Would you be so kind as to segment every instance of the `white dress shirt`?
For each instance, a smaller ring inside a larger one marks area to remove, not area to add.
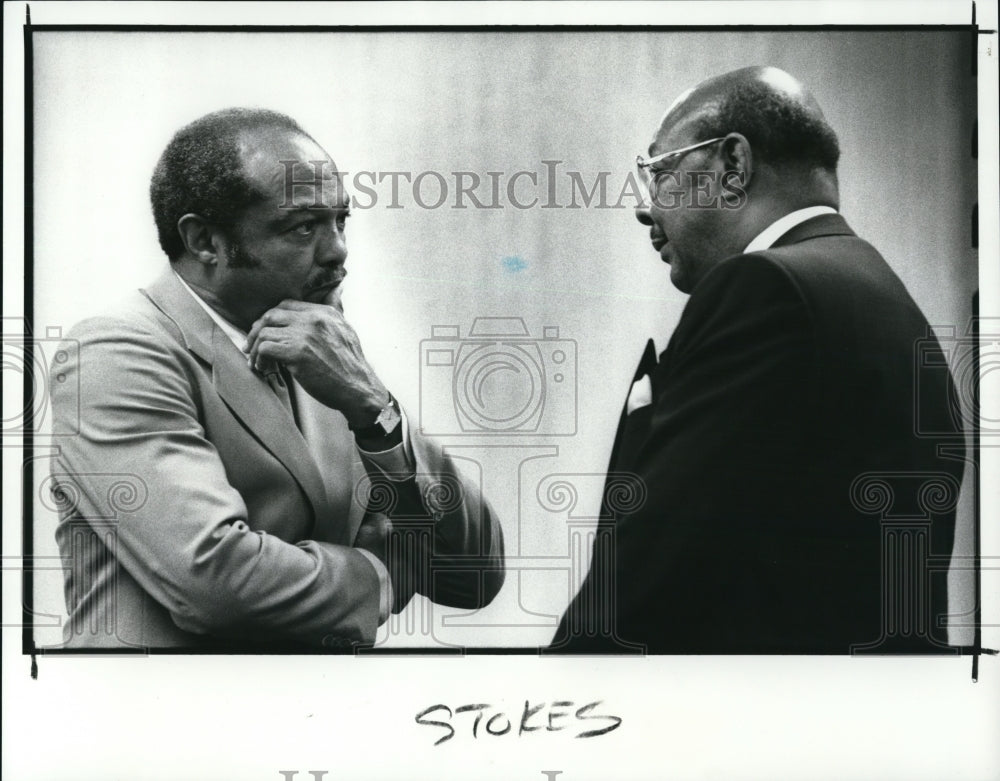
[[[836,210],[828,206],[813,206],[791,212],[775,221],[754,238],[747,246],[743,253],[757,252],[768,249],[783,235],[796,226],[816,216],[824,214],[836,214]]]

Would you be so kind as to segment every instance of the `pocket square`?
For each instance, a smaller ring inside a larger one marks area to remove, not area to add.
[[[652,388],[649,374],[643,376],[634,382],[628,397],[626,407],[626,415],[630,414],[637,409],[652,404]]]

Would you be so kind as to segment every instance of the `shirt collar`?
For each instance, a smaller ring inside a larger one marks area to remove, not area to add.
[[[833,214],[837,213],[834,208],[827,206],[813,206],[794,211],[780,218],[767,227],[750,242],[744,250],[744,254],[768,249],[783,235],[796,226],[816,216],[824,214]]]
[[[232,342],[241,353],[248,355],[243,349],[248,334],[240,330],[223,318],[200,297],[185,281],[176,271],[173,272],[182,285],[194,299],[206,312]]]

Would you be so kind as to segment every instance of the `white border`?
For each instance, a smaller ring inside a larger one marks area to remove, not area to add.
[[[968,659],[863,660],[787,657],[611,659],[539,659],[528,657],[445,659],[227,658],[77,659],[42,657],[40,679],[30,680],[18,629],[3,629],[3,778],[281,779],[280,770],[300,770],[295,779],[314,778],[306,770],[327,770],[326,778],[447,778],[546,779],[543,770],[562,770],[559,781],[593,778],[852,778],[1000,778],[1000,664],[995,656],[981,658],[981,682],[970,683]],[[238,18],[248,24],[469,24],[761,24],[965,24],[972,6],[964,2],[502,3],[244,4]],[[615,734],[589,742],[558,734],[473,740],[467,733],[440,747],[430,745],[438,733],[413,725],[413,714],[432,703],[490,702],[515,714],[525,701],[588,700],[601,697],[626,723]],[[23,187],[23,2],[4,6],[4,304],[4,317],[17,316],[23,299]],[[997,35],[979,37],[980,263],[982,314],[1000,313],[1000,207],[997,196]],[[229,24],[235,16],[231,3],[31,3],[33,23]],[[19,449],[4,447],[4,557],[20,548]],[[4,571],[3,618],[21,614],[17,569]],[[984,479],[983,519],[999,517],[1000,490]],[[982,550],[1000,554],[996,525],[983,523]],[[996,6],[979,3],[980,26],[996,28]],[[983,448],[984,474],[997,474],[1000,452]],[[983,398],[983,417],[1000,419],[1000,399]],[[985,646],[1000,645],[996,627],[983,631]],[[984,623],[1000,624],[995,602],[984,613]]]

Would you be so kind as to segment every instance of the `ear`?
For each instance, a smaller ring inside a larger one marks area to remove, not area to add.
[[[177,224],[178,231],[188,254],[195,259],[208,265],[216,265],[218,258],[218,245],[220,237],[216,227],[197,214],[189,213],[181,217]]]
[[[743,187],[748,186],[753,176],[754,168],[753,153],[749,142],[744,135],[733,131],[727,135],[721,145],[721,153],[726,171],[738,172]]]

